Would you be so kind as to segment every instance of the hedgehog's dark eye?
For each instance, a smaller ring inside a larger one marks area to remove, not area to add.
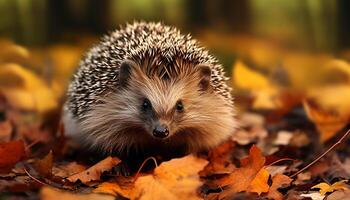
[[[142,104],[142,110],[145,111],[150,110],[152,107],[151,103],[148,99],[144,99],[143,103]]]
[[[177,101],[176,105],[176,109],[178,112],[182,112],[184,109],[184,108],[183,104],[181,100]]]

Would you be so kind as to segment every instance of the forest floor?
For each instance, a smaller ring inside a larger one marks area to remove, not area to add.
[[[248,38],[232,38],[232,50],[237,57],[230,70],[239,127],[230,139],[218,147],[200,155],[191,155],[162,162],[158,162],[152,157],[143,162],[154,167],[145,171],[143,166],[138,166],[139,171],[126,177],[116,173],[116,169],[123,161],[116,157],[109,156],[97,161],[93,155],[78,149],[75,145],[65,134],[64,128],[60,122],[60,112],[66,86],[79,58],[89,43],[83,40],[78,46],[60,44],[43,49],[28,49],[5,40],[0,42],[0,117],[0,199],[42,199],[46,200],[65,199],[128,199],[307,199],[320,200],[350,199],[350,193],[348,181],[350,177],[350,144],[348,136],[350,109],[350,55],[345,52],[337,57],[325,54],[294,53],[268,43],[260,43],[260,47],[251,44]],[[209,34],[204,39],[209,44],[213,37]],[[222,44],[216,40],[215,45]]]

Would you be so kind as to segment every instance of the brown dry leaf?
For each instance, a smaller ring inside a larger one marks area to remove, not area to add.
[[[346,126],[349,121],[349,116],[345,115],[341,115],[333,112],[328,112],[319,107],[317,107],[309,102],[307,101],[303,101],[303,105],[309,119],[314,122],[320,134],[320,142],[324,142],[332,138],[335,134]]]
[[[278,200],[282,200],[283,198],[282,194],[277,190],[279,188],[284,185],[287,185],[291,183],[292,181],[292,179],[285,175],[281,174],[276,174],[276,175],[272,177],[272,184],[267,194],[267,197],[271,199]]]
[[[71,176],[71,175],[79,173],[87,169],[86,168],[86,167],[75,162],[72,162],[65,165],[61,165],[53,168],[52,173],[56,176],[58,176],[64,178]]]
[[[58,99],[54,92],[49,88],[45,82],[40,79],[37,75],[30,71],[17,64],[13,63],[5,64],[0,66],[0,91],[4,94],[8,101],[13,107],[21,109],[34,111],[43,112],[57,108],[58,104]]]
[[[347,184],[346,185],[347,180],[343,180],[336,182],[331,185],[328,184],[324,182],[322,183],[320,183],[312,187],[312,189],[318,188],[321,195],[325,195],[326,193],[331,192],[338,190],[349,190],[349,188]]]
[[[53,160],[53,156],[52,149],[44,158],[39,160],[34,163],[34,167],[39,174],[44,177],[48,177],[52,175]]]
[[[331,194],[328,197],[327,195],[327,200],[350,200],[350,190],[343,190],[339,191],[336,191]]]
[[[229,141],[224,143],[209,152],[209,163],[205,167],[199,174],[201,175],[199,176],[207,176],[215,174],[225,174],[230,173],[236,168],[234,164],[231,161],[231,157],[232,149],[233,149],[235,145],[233,141],[231,140]]]
[[[176,199],[199,199],[196,192],[197,188],[202,184],[199,178],[198,172],[201,171],[208,162],[206,160],[189,155],[185,157],[171,160],[163,163],[158,167],[154,170],[154,174],[141,177],[138,178],[135,183],[135,188],[132,195],[132,199],[140,199],[144,200],[151,199],[165,199],[169,200]]]
[[[23,141],[19,140],[17,141],[12,141],[4,143],[0,143],[0,173],[8,173],[16,163],[22,160],[26,155]]]
[[[268,192],[269,187],[267,183],[269,174],[267,170],[264,167],[265,162],[265,158],[262,154],[260,149],[253,144],[249,152],[249,156],[245,158],[241,159],[241,167],[235,170],[228,176],[223,178],[218,181],[221,187],[228,186],[228,189],[219,196],[225,197],[230,195],[234,193],[245,191],[251,192],[255,192],[259,194],[263,192]]]
[[[93,166],[84,171],[73,175],[67,178],[70,182],[75,182],[78,180],[79,180],[83,183],[87,183],[91,181],[98,180],[99,180],[102,173],[109,170],[113,167],[121,162],[121,160],[115,157],[112,157],[110,156],[99,162]]]
[[[100,194],[81,194],[73,193],[61,190],[54,189],[50,187],[43,187],[40,191],[40,199],[43,200],[63,200],[61,199],[68,200],[113,200],[116,199],[112,196]]]

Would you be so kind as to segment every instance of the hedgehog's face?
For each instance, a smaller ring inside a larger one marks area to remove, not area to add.
[[[107,136],[99,136],[112,145],[114,141],[118,142],[117,146],[112,148],[124,149],[133,146],[137,148],[144,148],[149,145],[165,144],[170,148],[174,148],[177,146],[186,146],[188,151],[196,151],[208,148],[214,146],[231,135],[235,125],[232,114],[232,105],[228,105],[226,101],[221,96],[216,94],[210,84],[211,71],[209,67],[204,65],[198,65],[192,71],[179,75],[175,78],[164,79],[158,76],[149,76],[132,62],[124,62],[120,67],[119,87],[118,91],[110,96],[108,100],[93,113],[94,117],[103,124],[103,128],[98,129],[100,134],[108,132]],[[93,123],[97,124],[96,119]]]
[[[148,75],[137,66],[131,67],[135,63],[127,63],[127,66],[121,66],[121,74],[129,78],[122,80],[122,87],[127,87],[126,91],[131,92],[133,98],[130,110],[137,110],[137,112],[129,113],[139,120],[137,124],[142,124],[141,127],[145,130],[145,134],[158,141],[163,141],[167,143],[189,144],[191,148],[198,149],[200,145],[206,147],[215,145],[233,131],[234,123],[233,124],[232,107],[219,95],[215,94],[210,84],[211,72],[210,67],[206,65],[188,66],[188,68],[192,67],[193,71],[186,71],[174,78],[165,78],[159,75],[153,76]]]

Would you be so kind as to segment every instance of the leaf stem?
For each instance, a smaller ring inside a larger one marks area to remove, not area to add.
[[[335,143],[330,147],[323,153],[310,163],[306,166],[298,171],[289,177],[293,178],[295,177],[299,174],[304,171],[317,162],[323,157],[331,151],[338,145],[342,143],[345,138],[350,134],[350,129],[348,129],[346,133]]]

